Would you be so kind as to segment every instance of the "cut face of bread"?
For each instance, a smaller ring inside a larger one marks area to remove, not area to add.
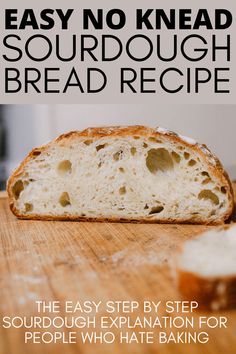
[[[61,136],[47,145],[32,151],[10,178],[8,182],[8,189],[11,209],[18,217],[25,218],[52,219],[77,219],[160,222],[217,223],[222,222],[229,217],[232,211],[233,201],[231,184],[219,161],[212,155],[206,147],[198,144],[193,140],[159,128],[156,130],[141,126],[123,127],[91,128],[81,132],[72,132]]]
[[[208,232],[196,239],[185,242],[182,250],[177,259],[177,277],[178,287],[184,298],[198,301],[200,307],[215,310],[236,307],[236,226],[220,229],[216,229]]]

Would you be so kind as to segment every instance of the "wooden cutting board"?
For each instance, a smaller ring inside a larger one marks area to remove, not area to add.
[[[178,247],[185,241],[208,229],[207,226],[103,223],[23,221],[17,220],[9,210],[6,195],[0,197],[0,233],[1,237],[0,248],[0,316],[28,316],[37,315],[36,300],[54,301],[62,301],[69,300],[75,302],[89,300],[97,301],[118,300],[138,301],[149,300],[157,301],[180,300],[179,295],[176,291],[169,270],[169,265]],[[210,341],[206,344],[177,344],[173,343],[165,344],[116,344],[83,344],[79,341],[75,344],[24,344],[24,331],[19,329],[3,329],[1,323],[0,334],[0,354],[29,354],[45,353],[70,354],[79,353],[83,354],[128,353],[179,353],[232,354],[236,352],[236,311],[214,314],[214,316],[228,316],[228,329],[209,329]],[[158,316],[166,314],[163,307]],[[196,313],[194,317],[199,317],[202,313]],[[59,316],[65,316],[62,310]],[[179,315],[175,313],[170,316]],[[116,333],[116,329],[111,330]]]

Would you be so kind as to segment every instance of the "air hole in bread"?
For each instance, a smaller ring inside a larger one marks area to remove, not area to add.
[[[177,149],[181,151],[185,148],[182,146],[178,146]]]
[[[89,139],[90,140],[85,140],[83,143],[88,146],[93,143],[93,140]]]
[[[188,162],[188,165],[191,167],[195,165],[196,164],[196,160],[192,159]]]
[[[36,149],[32,151],[33,158],[34,157],[36,157],[40,155],[41,153],[41,151]]]
[[[164,172],[173,169],[173,161],[169,152],[169,151],[163,148],[159,148],[157,149],[151,149],[148,151],[148,155],[146,159],[146,165],[150,172],[154,174],[160,171]]]
[[[211,201],[213,204],[218,205],[219,203],[219,199],[217,195],[210,190],[203,190],[199,193],[198,198],[198,199],[202,199]]]
[[[184,157],[185,159],[189,159],[190,155],[188,152],[184,152]]]
[[[163,142],[161,140],[154,137],[150,137],[148,139],[150,142],[161,143]]]
[[[144,143],[143,142],[143,147],[146,148],[148,147],[148,144]]]
[[[25,208],[25,212],[31,212],[33,209],[33,204],[31,203],[26,203],[24,204]]]
[[[149,209],[149,207],[147,203],[144,207],[145,211],[147,209]]]
[[[208,177],[202,181],[203,186],[204,185],[207,184],[211,182],[211,178]]]
[[[176,163],[179,163],[181,159],[180,155],[174,151],[172,151],[171,154],[173,158]]]
[[[13,184],[12,191],[13,195],[16,200],[18,199],[21,193],[24,189],[23,181],[21,180],[17,180],[14,185]]]
[[[136,154],[137,150],[135,147],[131,147],[130,152],[131,150],[131,155],[135,156],[134,155]]]
[[[70,200],[69,194],[67,192],[63,192],[60,197],[59,199],[59,203],[60,203],[62,207],[67,207],[65,206],[71,205]]]
[[[67,160],[65,160],[61,161],[58,165],[58,172],[63,175],[70,173],[71,173],[72,168],[72,164],[71,161]]]
[[[119,194],[122,195],[126,194],[126,187],[124,186],[119,189]]]
[[[50,167],[50,165],[45,163],[40,165],[37,167],[44,169],[46,169]]]
[[[134,139],[138,140],[139,138],[140,140],[140,136],[134,136]]]
[[[206,171],[202,171],[201,174],[203,176],[210,177],[209,173]]]
[[[226,189],[223,185],[221,188],[221,192],[224,194],[226,194]]]
[[[149,211],[149,215],[160,213],[164,210],[164,207],[160,205],[157,206],[153,207],[152,206],[150,213]]]
[[[119,171],[123,173],[125,172],[125,169],[123,167],[119,167]]]
[[[103,162],[99,162],[98,167],[99,169],[101,167],[102,163]]]
[[[123,153],[123,151],[121,150],[113,154],[113,159],[116,161],[118,161],[121,157]]]
[[[106,144],[102,144],[97,146],[96,147],[97,152],[98,151],[106,147],[108,145]]]

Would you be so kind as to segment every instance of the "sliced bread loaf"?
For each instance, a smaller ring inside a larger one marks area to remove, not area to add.
[[[171,223],[199,223],[206,224],[221,223],[229,217],[232,211],[233,205],[232,187],[227,175],[216,157],[212,155],[206,147],[198,144],[193,140],[160,128],[156,130],[142,126],[90,128],[80,132],[76,131],[65,134],[46,145],[33,150],[8,180],[8,191],[11,209],[18,218],[58,220],[88,220],[137,221]]]
[[[211,230],[203,234],[199,238],[185,242],[182,250],[177,259],[177,280],[178,288],[184,299],[197,301],[200,308],[204,308],[210,310],[218,310],[236,307],[236,226]]]

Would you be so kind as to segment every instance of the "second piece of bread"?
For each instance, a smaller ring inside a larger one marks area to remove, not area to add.
[[[177,257],[176,269],[177,285],[180,292],[183,298],[190,301],[194,300],[198,302],[200,308],[211,310],[227,309],[236,307],[236,226],[231,226],[218,229],[214,229],[203,234],[199,237],[193,240],[186,241],[180,253]]]

